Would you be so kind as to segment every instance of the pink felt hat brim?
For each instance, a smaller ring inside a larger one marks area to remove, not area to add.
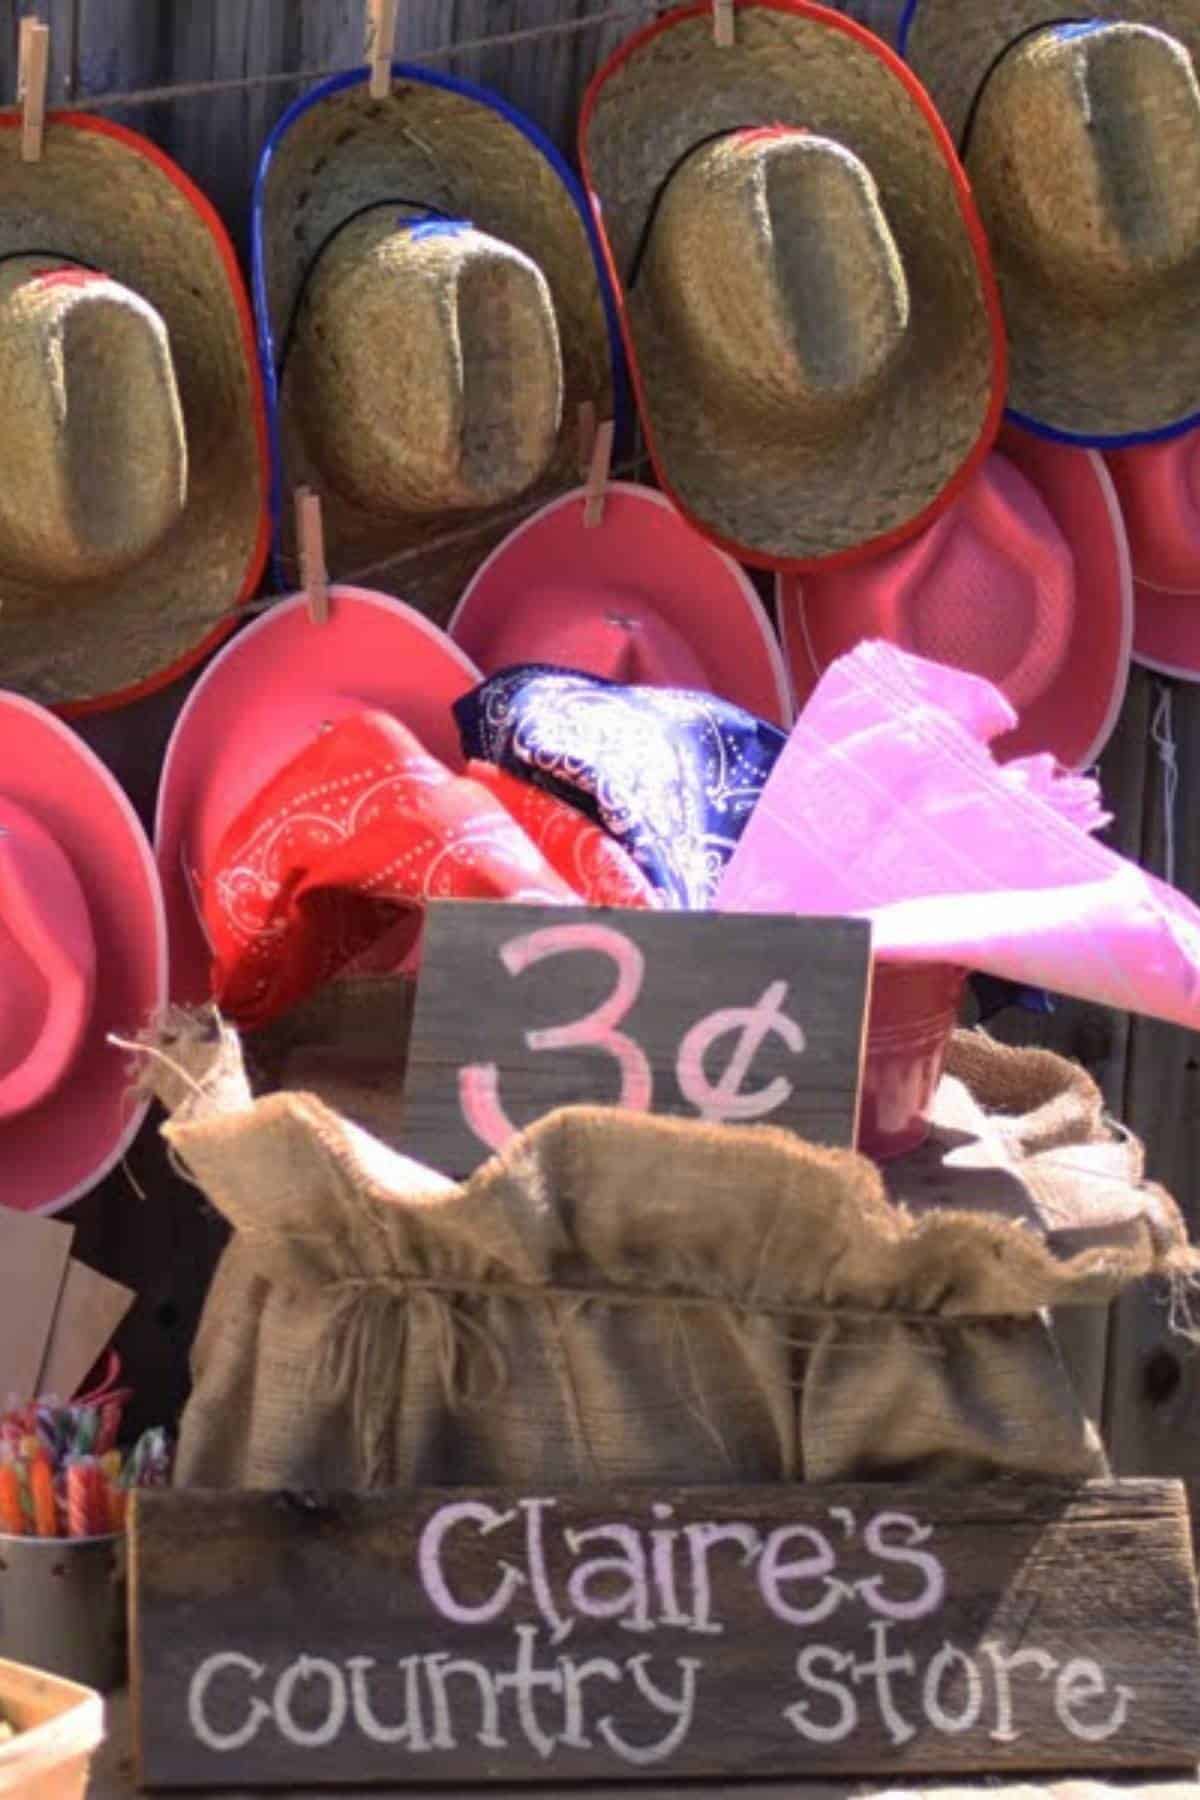
[[[1135,581],[1161,593],[1194,594],[1200,591],[1200,427],[1179,436],[1108,453],[1105,460],[1114,483],[1125,520]]]
[[[635,484],[612,483],[606,491],[602,521],[591,529],[584,524],[585,496],[582,489],[558,498],[522,524],[489,556],[466,589],[448,628],[455,641],[488,675],[496,671],[495,650],[503,631],[504,662],[549,660],[536,606],[537,590],[562,582],[600,598],[617,588],[623,607],[639,604],[681,638],[705,672],[708,690],[779,727],[789,727],[795,712],[786,666],[763,606],[745,570],[696,531],[662,493]]]
[[[327,623],[314,624],[303,594],[281,601],[247,627],[211,662],[181,711],[166,752],[157,808],[155,849],[165,900],[171,960],[170,999],[179,1005],[198,1005],[211,998],[210,952],[199,922],[186,870],[210,867],[225,828],[282,764],[299,751],[322,720],[366,707],[390,712],[413,731],[429,751],[452,769],[464,766],[451,704],[480,682],[480,671],[438,627],[400,601],[361,588],[332,586]]]
[[[1005,427],[996,447],[1036,489],[1071,548],[1075,564],[1077,601],[1071,633],[1057,676],[1031,705],[1021,711],[1017,728],[996,740],[993,749],[1000,760],[1049,751],[1067,768],[1084,768],[1095,762],[1115,726],[1126,691],[1133,640],[1133,588],[1127,539],[1114,486],[1101,457],[1093,451],[1064,446],[1012,425]],[[780,576],[776,591],[781,632],[799,707],[803,707],[828,665],[871,633],[839,639],[836,620],[809,602],[819,596],[820,578]]]
[[[1200,681],[1200,591],[1190,594],[1157,589],[1139,581],[1134,584],[1134,630],[1133,659],[1139,664],[1157,673],[1193,682]]]
[[[149,1103],[133,1097],[131,1056],[108,1042],[109,1033],[130,1040],[165,1007],[167,992],[167,939],[162,894],[149,843],[134,810],[110,772],[68,726],[28,699],[0,692],[0,781],[6,798],[33,815],[68,858],[85,898],[97,952],[92,1010],[79,1049],[62,1081],[39,1105],[0,1124],[0,1203],[20,1212],[52,1213],[72,1203],[104,1178],[125,1153],[143,1121]]]

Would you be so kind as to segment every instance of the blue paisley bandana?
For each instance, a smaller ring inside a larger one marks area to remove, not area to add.
[[[501,671],[455,703],[453,708],[466,756],[491,762],[573,804],[608,831],[622,845],[671,909],[706,909],[786,739],[786,734],[733,704],[703,692],[619,685],[602,678],[540,664],[527,664]]]

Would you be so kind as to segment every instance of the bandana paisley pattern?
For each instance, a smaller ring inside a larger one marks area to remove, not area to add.
[[[703,692],[624,686],[596,677],[532,663],[500,672],[454,704],[465,754],[488,762],[582,809],[622,846],[670,909],[706,909],[786,739],[784,733],[733,704]]]
[[[272,777],[225,832],[211,867],[197,878],[205,928],[214,953],[213,993],[225,1014],[246,1030],[263,1025],[327,982],[386,946],[391,967],[399,966],[418,938],[425,902],[432,898],[489,898],[541,904],[649,904],[642,878],[613,845],[619,863],[579,839],[604,839],[597,827],[546,797],[562,818],[541,816],[537,826],[546,852],[506,807],[503,790],[451,773],[404,726],[387,714],[363,712],[323,730]]]

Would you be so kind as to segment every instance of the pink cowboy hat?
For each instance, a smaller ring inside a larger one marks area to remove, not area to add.
[[[210,664],[181,710],[165,756],[156,820],[156,852],[165,898],[171,957],[171,999],[179,1004],[198,1004],[211,997],[211,951],[200,922],[196,888],[202,872],[212,867],[226,829],[253,797],[328,723],[364,709],[376,709],[399,718],[443,764],[460,771],[464,765],[450,705],[480,681],[480,672],[438,627],[399,601],[361,588],[332,586],[328,622],[313,623],[303,594],[280,602],[241,632]],[[314,795],[314,812],[328,810],[329,803]]]
[[[167,987],[167,949],[162,895],[148,842],[132,807],[104,765],[70,729],[35,703],[8,692],[0,695],[0,1203],[22,1212],[56,1212],[102,1179],[125,1152],[145,1115],[148,1103],[131,1098],[128,1057],[108,1042],[109,1033],[131,1038],[164,1007]]]
[[[780,624],[798,701],[802,707],[829,665],[860,642],[874,638],[988,679],[1000,689],[1018,714],[1018,725],[996,745],[1001,760],[1048,750],[1066,767],[1081,768],[1094,762],[1116,723],[1127,683],[1132,633],[1132,589],[1128,549],[1114,488],[1100,457],[1008,426],[987,462],[954,506],[912,543],[858,568],[804,578],[781,576],[776,587]]]
[[[667,686],[713,692],[778,726],[788,726],[794,712],[786,667],[761,601],[743,568],[699,535],[662,493],[635,484],[613,483],[606,490],[602,521],[590,529],[584,522],[586,497],[582,489],[556,499],[514,530],[489,556],[466,589],[447,629],[487,676],[517,663],[543,662],[633,685]]]
[[[1193,681],[1200,680],[1200,428],[1166,441],[1141,445],[1109,454],[1106,459],[1124,514],[1135,581],[1134,660],[1154,670]]]

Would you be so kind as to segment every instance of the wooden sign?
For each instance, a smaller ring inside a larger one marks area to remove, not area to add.
[[[332,1499],[243,1494],[139,1493],[132,1526],[133,1674],[141,1781],[153,1787],[477,1784],[820,1774],[855,1775],[1185,1767],[1200,1757],[1200,1664],[1187,1512],[1180,1484],[1137,1481],[1100,1486],[649,1488],[584,1496],[468,1490]]]
[[[589,1102],[726,1121],[769,1123],[791,1128],[815,1142],[845,1146],[854,1143],[870,965],[870,926],[863,921],[506,905],[484,902],[436,902],[429,908],[406,1077],[404,1151],[454,1177],[466,1174],[510,1136],[558,1105]]]

